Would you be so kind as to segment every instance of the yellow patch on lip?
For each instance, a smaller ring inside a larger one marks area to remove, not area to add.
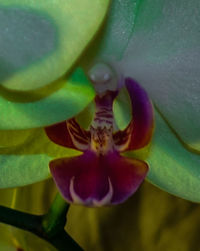
[[[112,136],[113,131],[113,127],[111,125],[110,129],[105,128],[107,127],[101,128],[95,128],[91,126],[90,133],[91,131],[91,138],[90,149],[97,153],[99,155],[104,155],[110,151],[112,151],[114,147],[113,138],[113,134]]]

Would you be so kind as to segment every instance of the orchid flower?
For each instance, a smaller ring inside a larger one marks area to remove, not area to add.
[[[110,135],[113,151],[120,160],[130,158],[143,166],[143,170],[149,166],[149,170],[146,177],[149,181],[162,189],[186,199],[200,202],[200,189],[199,174],[200,158],[199,129],[200,125],[199,112],[199,71],[199,44],[200,39],[199,32],[199,0],[184,1],[146,0],[141,1],[135,0],[104,0],[44,1],[14,0],[0,0],[0,33],[1,45],[0,49],[1,57],[0,72],[1,88],[0,105],[1,109],[0,126],[0,154],[0,188],[22,186],[43,180],[52,177],[48,167],[49,161],[52,174],[56,180],[57,170],[61,170],[58,159],[66,163],[66,158],[76,160],[84,157],[91,149],[91,132],[91,128],[85,131],[80,127],[80,131],[88,135],[88,141],[84,139],[84,143],[88,143],[88,148],[82,148],[70,149],[76,146],[67,144],[61,147],[58,141],[52,139],[54,134],[48,136],[43,129],[66,120],[64,136],[68,133],[67,125],[75,121],[70,119],[75,117],[91,103],[95,95],[91,83],[85,74],[97,62],[108,62],[112,69],[117,69],[125,78],[122,82],[126,87],[128,80],[139,85],[141,92],[147,92],[155,107],[155,132],[149,148],[127,148],[126,158],[120,152],[120,147],[116,147],[116,135],[114,130]],[[76,201],[83,201],[87,204],[120,202],[133,193],[146,174],[145,170],[136,185],[130,188],[122,197],[115,200],[113,196],[117,193],[112,178],[107,179],[104,194],[99,197],[96,189],[94,190],[96,194],[84,195],[77,193],[77,180],[72,172],[65,191],[61,185],[57,183],[67,199],[73,200],[66,194],[70,189]],[[116,104],[119,104],[120,89],[116,88],[118,94],[112,101],[115,120],[119,130],[123,131],[130,122],[125,115],[127,109],[116,109]],[[128,86],[128,94],[125,98],[130,98],[133,103],[133,95]],[[136,116],[138,110],[133,108],[132,117]],[[76,149],[83,150],[82,156]],[[76,131],[79,126],[75,122]]]
[[[95,115],[90,127],[89,132],[80,127],[74,118],[46,128],[47,134],[52,141],[58,144],[66,147],[73,148],[83,151],[83,154],[77,157],[57,159],[50,162],[50,169],[53,177],[61,193],[67,201],[92,206],[100,206],[110,204],[116,204],[122,202],[134,193],[145,177],[148,170],[148,165],[144,162],[140,160],[132,158],[128,158],[120,155],[121,152],[139,149],[145,146],[150,142],[153,130],[153,111],[151,103],[144,89],[137,84],[133,79],[129,78],[122,80],[128,90],[131,99],[132,111],[132,119],[126,130],[114,132],[113,102],[117,95],[119,90],[114,87],[112,82],[116,81],[111,70],[104,64],[99,63],[90,70],[90,78],[93,82],[96,88],[95,109]]]

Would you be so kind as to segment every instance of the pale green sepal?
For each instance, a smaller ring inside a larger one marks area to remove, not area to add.
[[[136,157],[141,158],[148,162],[150,169],[147,178],[151,183],[164,190],[172,194],[185,199],[196,202],[200,202],[200,155],[186,150],[156,110],[155,112],[156,122],[156,126],[155,133],[153,138],[152,143],[148,148],[148,150],[144,149],[137,152],[132,152],[132,156]]]
[[[87,68],[91,66],[95,61],[102,60],[112,62],[121,59],[123,53],[126,48],[130,38],[134,30],[134,24],[136,16],[137,11],[141,0],[112,0],[110,6],[106,19],[103,26],[94,42],[90,46],[87,51],[87,57],[82,58],[82,65]]]
[[[200,97],[200,34],[199,30],[200,18],[199,12],[200,8],[200,0],[194,0],[170,1],[162,0],[144,0],[139,7],[133,33],[122,60],[119,64],[124,75],[133,77],[146,89],[153,101],[187,147],[200,152]]]

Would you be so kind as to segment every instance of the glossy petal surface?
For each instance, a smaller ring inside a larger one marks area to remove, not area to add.
[[[129,44],[120,64],[123,69],[124,74],[134,77],[138,82],[144,86],[163,115],[171,125],[181,139],[185,144],[194,149],[200,151],[200,97],[200,35],[199,31],[200,17],[199,13],[200,7],[200,3],[198,0],[186,1],[181,1],[176,0],[172,2],[163,0],[145,0],[141,2],[136,21],[133,35],[130,40]]]
[[[111,153],[105,156],[98,156],[93,152],[87,150],[84,154],[77,157],[58,159],[50,162],[50,167],[54,180],[65,199],[70,202],[92,206],[100,206],[108,204],[117,204],[122,202],[134,193],[143,180],[146,175],[148,168],[147,164],[139,160],[130,159],[120,156],[116,153]]]
[[[91,84],[85,75],[81,68],[77,68],[70,76],[67,80],[60,80],[61,88],[47,96],[40,98],[40,93],[24,93],[23,100],[19,99],[20,100],[15,101],[10,97],[5,96],[0,96],[1,115],[0,120],[0,129],[20,129],[40,127],[45,126],[59,122],[71,117],[72,117],[78,113],[91,102],[94,96],[94,92],[93,88]],[[19,94],[15,93],[15,100]]]
[[[120,151],[124,151],[138,149],[143,147],[149,143],[151,139],[153,131],[154,126],[154,122],[153,109],[151,102],[145,90],[134,80],[130,78],[125,78],[125,85],[128,91],[131,100],[132,114],[132,120],[126,129],[118,132],[114,134],[114,138],[115,144],[119,147]]]
[[[93,0],[95,1],[85,0],[80,1],[60,0],[35,1],[25,0],[10,0],[8,1],[0,0],[0,19],[1,23],[0,30],[0,42],[1,46],[0,51],[1,56],[0,65],[0,81],[3,86],[13,90],[32,90],[46,85],[54,81],[64,75],[69,70],[96,33],[104,18],[109,4],[109,0]]]

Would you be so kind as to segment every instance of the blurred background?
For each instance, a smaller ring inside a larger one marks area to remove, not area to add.
[[[159,189],[145,181],[138,191],[125,203],[117,206],[102,208],[88,208],[74,205],[70,207],[67,217],[67,222],[66,231],[87,251],[120,251],[124,250],[129,251],[200,251],[200,245],[199,235],[200,229],[200,205],[173,196]],[[41,214],[46,212],[56,193],[56,189],[51,179],[50,180],[21,188],[13,189],[0,190],[1,200],[1,205],[7,205],[30,213]],[[56,251],[49,244],[28,233],[0,223],[0,236],[1,242],[0,247],[0,251],[15,251],[20,248],[26,251]]]

